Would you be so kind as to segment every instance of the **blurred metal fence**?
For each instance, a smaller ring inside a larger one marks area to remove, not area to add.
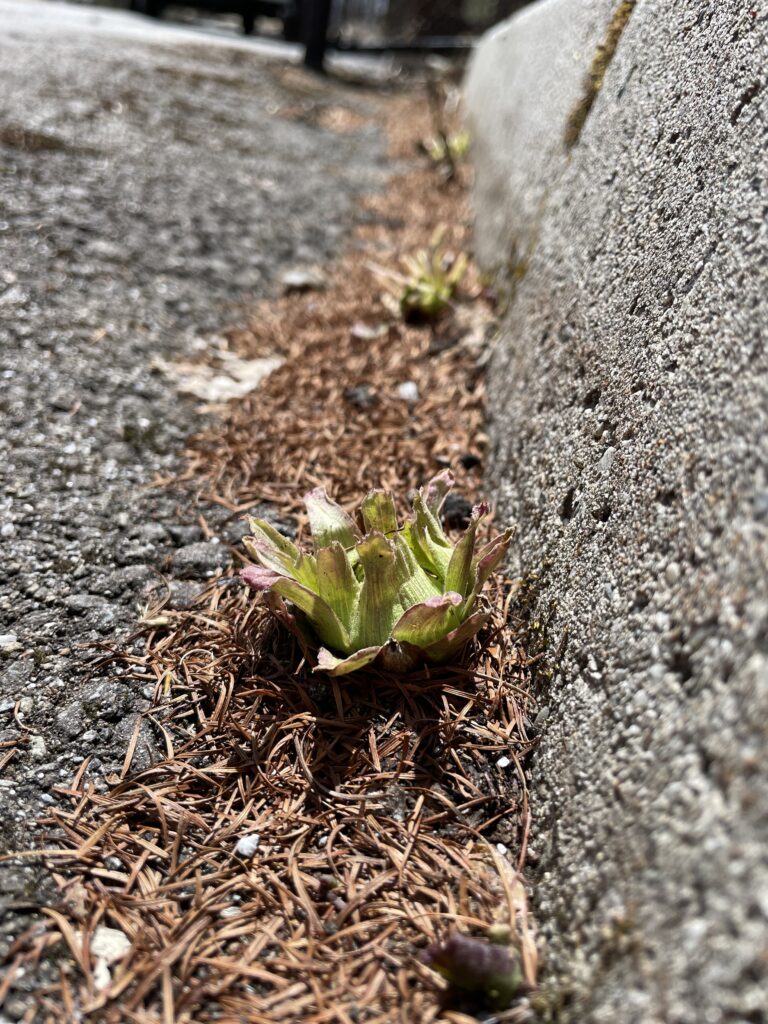
[[[431,40],[473,36],[482,32],[518,9],[531,0],[334,0],[331,36],[349,45],[370,43],[414,45]]]

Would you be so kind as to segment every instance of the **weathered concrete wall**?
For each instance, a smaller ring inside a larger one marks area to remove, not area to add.
[[[641,0],[636,4],[543,0],[482,42],[470,74],[468,95],[478,166],[477,208],[480,253],[491,265],[500,263],[520,237],[531,249],[495,354],[490,375],[495,482],[501,509],[519,525],[519,569],[539,574],[534,616],[550,620],[549,649],[562,655],[542,699],[551,708],[534,765],[537,911],[549,942],[549,977],[567,997],[558,1019],[606,1024],[742,1024],[768,1021],[768,358],[767,6],[740,0]],[[605,77],[598,93],[585,85],[595,46],[603,39],[592,81]]]

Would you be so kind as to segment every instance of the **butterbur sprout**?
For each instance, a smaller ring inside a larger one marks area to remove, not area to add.
[[[445,250],[442,244],[445,233],[445,226],[440,226],[434,233],[427,248],[413,254],[403,255],[400,259],[401,271],[395,271],[370,264],[372,270],[387,281],[387,290],[398,303],[399,311],[406,322],[435,321],[449,308],[467,269],[468,263],[465,253],[453,254]]]
[[[444,136],[431,137],[422,142],[423,149],[434,163],[440,163],[447,159],[458,161],[464,159],[469,153],[471,142],[469,132],[463,131]]]
[[[422,961],[445,978],[452,987],[478,996],[497,1009],[507,1008],[524,988],[522,972],[517,954],[507,946],[453,932],[445,941],[432,943],[422,954]]]
[[[422,319],[434,320],[448,307],[465,273],[467,266],[466,256],[462,253],[457,256],[451,256],[442,249],[444,230],[441,226],[434,234],[427,249],[416,254],[402,257],[401,262],[406,272],[398,298],[402,316],[407,321]]]
[[[392,494],[377,489],[368,493],[360,509],[364,530],[319,487],[304,496],[313,542],[312,553],[302,551],[264,520],[251,519],[252,537],[244,539],[247,550],[258,564],[241,570],[244,581],[255,590],[266,594],[269,605],[278,618],[306,638],[308,625],[320,643],[315,670],[339,677],[374,663],[383,670],[406,672],[425,662],[441,663],[453,657],[486,623],[491,613],[481,600],[481,590],[506,553],[512,534],[509,530],[478,548],[477,529],[489,512],[485,503],[474,507],[467,530],[455,545],[446,535],[440,523],[440,509],[453,482],[451,473],[443,470],[414,496],[412,514],[399,526]]]

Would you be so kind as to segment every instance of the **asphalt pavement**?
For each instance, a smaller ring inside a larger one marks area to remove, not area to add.
[[[222,522],[220,535],[205,539],[192,511],[146,484],[178,468],[184,439],[202,423],[197,401],[183,397],[158,365],[217,349],[224,327],[243,322],[250,305],[276,291],[287,267],[323,265],[341,245],[353,217],[355,196],[378,186],[385,175],[383,141],[374,123],[338,134],[297,113],[319,105],[369,112],[370,93],[284,69],[299,58],[295,48],[241,37],[223,27],[177,26],[124,12],[32,0],[22,3],[0,0],[0,664],[0,763],[13,751],[0,773],[0,846],[7,851],[27,848],[41,839],[35,823],[56,798],[53,791],[88,754],[95,785],[120,766],[136,718],[152,691],[113,672],[88,678],[95,642],[118,642],[128,634],[159,575],[168,581],[180,606],[226,559],[223,547],[238,524]],[[1,869],[0,945],[8,943],[47,894],[45,874],[27,862]],[[10,1020],[25,1004],[17,993],[5,1009]],[[149,739],[136,756],[150,757]]]

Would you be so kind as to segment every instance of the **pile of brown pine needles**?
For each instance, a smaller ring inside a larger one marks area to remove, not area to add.
[[[61,904],[47,911],[48,928],[36,927],[17,943],[8,978],[65,945],[58,983],[40,993],[40,1020],[194,1024],[227,1021],[345,1024],[459,1022],[472,1020],[470,1004],[445,1003],[442,982],[418,960],[420,949],[454,929],[482,937],[491,923],[511,924],[529,985],[535,985],[536,953],[521,875],[529,826],[524,761],[528,751],[528,663],[510,628],[510,581],[498,580],[490,591],[495,617],[458,665],[428,669],[399,680],[371,670],[338,682],[311,673],[291,639],[278,630],[263,606],[237,583],[215,580],[189,612],[152,607],[142,628],[143,652],[114,654],[142,682],[155,679],[155,702],[149,715],[165,757],[141,773],[112,779],[109,792],[97,792],[82,765],[54,815],[59,853],[51,858],[62,893]],[[236,515],[270,501],[280,515],[296,514],[304,491],[319,484],[351,509],[369,486],[388,486],[401,498],[446,464],[455,469],[461,493],[477,501],[484,448],[482,371],[478,362],[489,312],[476,279],[469,275],[460,309],[436,328],[407,326],[393,318],[367,262],[395,266],[398,254],[424,246],[438,223],[447,223],[454,252],[468,248],[467,212],[461,184],[438,188],[433,169],[421,163],[396,178],[386,192],[369,199],[348,250],[330,274],[327,290],[282,298],[257,310],[248,328],[229,332],[231,348],[247,356],[282,354],[286,364],[190,445],[187,472],[172,485],[194,490],[203,515],[212,502]],[[431,131],[425,103],[392,96],[381,103],[397,155],[414,159],[416,141]],[[130,950],[112,965],[106,988],[89,944],[104,925],[129,938]],[[524,1002],[493,1017],[498,1021],[526,1021],[529,1011]],[[397,387],[408,380],[418,387],[418,402],[403,400]],[[243,836],[259,836],[251,857],[235,853]]]

